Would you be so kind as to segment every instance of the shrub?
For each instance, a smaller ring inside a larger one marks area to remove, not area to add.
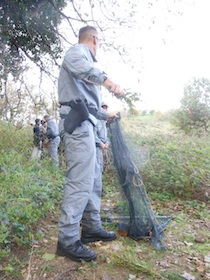
[[[56,204],[60,202],[62,196],[63,180],[63,175],[61,171],[48,160],[31,160],[30,157],[33,148],[28,129],[17,131],[13,128],[7,130],[1,127],[1,131],[4,130],[4,134],[0,142],[1,146],[0,171],[1,190],[0,191],[0,239],[1,243],[0,252],[0,257],[4,256],[8,245],[13,242],[17,243],[20,245],[30,243],[34,234],[40,230],[34,227],[40,219],[55,208]]]
[[[209,173],[210,159],[208,155],[210,154],[210,146],[207,139],[189,138],[180,138],[179,136],[169,137],[162,137],[144,140],[149,148],[150,152],[150,160],[143,167],[141,172],[148,190],[165,193],[171,196],[187,199],[195,198],[196,194],[200,193],[201,195],[200,200],[207,200],[205,193],[206,188],[209,188]]]
[[[176,110],[174,114],[173,124],[183,131],[187,134],[194,135],[198,135],[209,134],[210,118],[210,94],[209,96],[210,88],[210,81],[206,79],[202,78],[203,79],[197,79],[195,78],[185,86],[183,99],[182,97],[181,101],[181,105],[180,109]]]

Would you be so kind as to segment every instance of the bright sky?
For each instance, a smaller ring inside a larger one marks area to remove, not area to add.
[[[112,79],[120,84],[124,88],[128,88],[141,93],[141,98],[142,102],[137,105],[139,110],[150,109],[165,111],[179,107],[181,98],[182,98],[185,84],[194,77],[199,78],[209,78],[210,70],[210,38],[209,34],[210,18],[209,14],[210,8],[210,0],[184,0],[180,1],[166,0],[158,0],[149,10],[145,3],[148,1],[131,0],[138,3],[136,18],[137,24],[126,33],[126,31],[122,32],[121,40],[124,40],[130,49],[130,54],[135,62],[135,66],[132,70],[129,65],[126,65],[115,60],[116,54],[112,56],[100,53],[100,50],[97,58],[101,64],[106,66],[105,70]],[[117,108],[122,109],[122,104],[112,97],[105,90],[104,100],[108,101],[110,109]],[[149,30],[148,27],[151,26],[151,16],[156,16],[156,21]],[[169,7],[173,12],[168,14],[166,3],[168,3]],[[168,23],[171,25],[171,30],[165,31]],[[183,12],[182,16],[175,15],[174,12]],[[76,44],[78,39],[74,38]]]
[[[206,0],[197,0],[194,6],[189,6],[184,12],[183,16],[177,19],[177,23],[173,25],[173,30],[169,33],[169,38],[164,45],[157,36],[150,36],[147,43],[150,42],[147,46],[148,48],[145,54],[145,70],[142,77],[142,91],[145,102],[145,106],[156,107],[164,110],[168,108],[172,108],[179,106],[179,102],[183,94],[184,85],[193,77],[203,78],[209,78],[210,72],[210,40],[209,33],[210,19],[209,15],[210,5],[210,1]]]
[[[155,23],[150,30],[146,29],[142,31],[133,30],[133,39],[132,44],[141,44],[143,49],[135,54],[137,61],[140,55],[143,61],[143,69],[140,75],[138,73],[136,78],[134,73],[131,69],[121,68],[121,75],[118,77],[121,84],[130,82],[133,86],[142,93],[141,98],[143,102],[139,103],[138,109],[152,109],[164,111],[179,107],[181,97],[183,96],[184,86],[188,81],[194,77],[199,78],[209,78],[210,72],[210,38],[209,33],[210,19],[209,15],[210,7],[210,0],[201,0],[189,1],[183,0],[183,6],[179,9],[184,12],[182,16],[171,16],[171,22],[172,30],[165,32],[165,23],[160,21]],[[140,84],[137,83],[137,77],[140,79]],[[157,10],[157,15],[161,13],[161,10]],[[113,72],[113,77],[117,74]],[[135,80],[137,84],[134,86]],[[139,59],[139,64],[141,63]]]

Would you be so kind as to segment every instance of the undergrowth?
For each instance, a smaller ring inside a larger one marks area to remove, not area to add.
[[[134,150],[134,146],[136,146],[134,157],[138,157],[141,158],[142,152],[147,151],[147,158],[144,163],[140,166],[140,171],[146,187],[149,192],[156,192],[161,193],[162,197],[168,199],[178,198],[186,200],[196,199],[201,201],[208,202],[210,195],[210,174],[209,170],[210,162],[210,141],[209,137],[190,137],[176,132],[173,128],[168,126],[168,121],[160,120],[160,118],[145,119],[142,117],[124,121],[123,126],[131,139],[132,137],[132,142],[129,147],[131,151]]]
[[[196,218],[208,219],[209,213],[205,203],[209,200],[210,175],[209,171],[210,159],[210,139],[204,138],[186,137],[169,129],[168,122],[164,122],[164,118],[158,119],[154,116],[144,122],[143,118],[138,117],[122,120],[123,126],[134,144],[141,152],[145,150],[148,157],[139,169],[150,197],[166,203],[173,200],[177,202],[173,207],[180,207],[184,205],[187,212],[179,215],[174,223],[179,226],[175,230],[172,221],[173,230],[181,231],[183,241],[191,242],[191,236],[187,233],[183,235],[184,230],[179,223],[184,227],[186,214]],[[57,205],[61,203],[63,184],[63,170],[52,165],[50,159],[38,160],[31,160],[33,145],[33,136],[31,127],[18,130],[11,126],[9,127],[4,124],[0,124],[0,180],[1,184],[0,193],[0,260],[6,259],[9,255],[9,251],[12,245],[17,245],[21,248],[29,245],[33,242],[42,238],[42,233],[36,225],[51,212],[55,211]],[[111,254],[112,263],[116,266],[129,267],[132,271],[146,275],[151,279],[183,279],[177,272],[158,272],[146,262],[139,260],[137,255],[125,248],[120,254]],[[111,169],[103,175],[103,181],[106,197],[117,203],[119,202],[119,194],[117,186],[116,172]],[[206,248],[205,243],[198,247],[197,243],[193,248],[206,254]],[[11,261],[7,267],[8,271],[13,266]],[[130,247],[129,238],[125,246]],[[198,200],[204,200],[203,204],[198,203]],[[156,211],[159,206],[156,202]]]
[[[22,129],[21,131],[17,131],[13,128],[6,130],[4,126],[1,130],[1,138],[0,179],[1,183],[0,196],[0,259],[8,255],[11,244],[16,244],[20,246],[25,245],[29,245],[33,239],[39,238],[41,234],[38,229],[34,230],[36,223],[49,212],[54,210],[57,203],[59,204],[62,196],[63,180],[63,174],[49,159],[43,160],[32,160],[30,157],[33,148],[31,138],[30,140],[31,134],[29,129]]]

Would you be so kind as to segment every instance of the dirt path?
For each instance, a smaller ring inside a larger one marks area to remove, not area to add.
[[[53,280],[101,280],[164,279],[177,280],[182,279],[193,280],[197,280],[201,279],[206,280],[210,279],[210,221],[207,209],[204,204],[193,207],[189,205],[185,207],[177,203],[173,202],[164,204],[165,210],[172,213],[175,217],[168,226],[166,233],[166,242],[169,250],[164,251],[156,251],[147,240],[134,241],[128,237],[118,236],[117,240],[108,243],[98,242],[89,246],[97,253],[96,261],[89,263],[76,263],[66,258],[56,256],[55,252],[57,240],[57,222],[54,216],[42,221],[40,225],[40,229],[45,235],[43,240],[34,245],[31,251],[30,257],[21,272],[23,279],[28,280],[40,280],[44,279]],[[110,199],[104,199],[103,204],[110,203]],[[156,204],[157,209],[160,206]]]

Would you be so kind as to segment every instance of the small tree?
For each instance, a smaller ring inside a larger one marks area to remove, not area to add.
[[[140,101],[140,99],[141,93],[135,92],[127,91],[125,95],[121,97],[122,102],[123,100],[124,105],[128,107],[129,111],[129,112],[131,115],[135,115],[139,113],[138,112],[135,107],[135,102]]]
[[[184,89],[184,96],[181,100],[181,105],[180,109],[175,112],[175,119],[174,123],[181,129],[186,133],[190,134],[194,133],[198,134],[207,133],[209,132],[210,118],[210,81],[207,79],[201,78],[203,79],[197,79],[195,78],[187,84]]]
[[[43,116],[47,113],[57,118],[56,111],[57,113],[58,105],[54,92],[45,92],[37,90],[35,86],[22,83],[22,84],[7,83],[4,89],[4,94],[0,96],[0,120],[5,121],[13,124],[20,128],[36,118]]]
[[[66,48],[75,43],[78,32],[81,26],[86,25],[92,25],[96,27],[99,32],[101,45],[101,49],[106,52],[106,65],[113,65],[113,57],[124,62],[127,68],[132,67],[137,73],[141,70],[137,58],[142,56],[129,56],[141,48],[140,44],[133,44],[133,34],[138,34],[142,27],[150,29],[159,17],[163,18],[166,14],[166,27],[168,29],[170,22],[167,15],[171,15],[172,9],[177,15],[182,8],[182,0],[178,1],[170,0],[161,10],[161,14],[156,14],[157,9],[154,7],[162,6],[161,1],[148,1],[144,0],[138,1],[114,0],[105,1],[103,0],[80,0],[76,1],[70,0],[0,0],[0,93],[2,98],[7,101],[5,93],[5,89],[12,78],[15,78],[15,84],[23,78],[28,82],[24,75],[31,66],[30,62],[40,70],[39,87],[43,84],[42,75],[46,75],[52,82],[57,84],[57,72],[61,62],[60,60]],[[10,107],[6,106],[12,110],[12,101]],[[146,18],[145,12],[149,12]],[[141,24],[138,23],[141,17]]]

